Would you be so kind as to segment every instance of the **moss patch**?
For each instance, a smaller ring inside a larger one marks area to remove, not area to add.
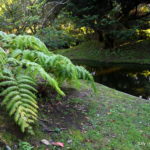
[[[98,41],[90,41],[83,43],[80,45],[76,47],[70,48],[72,49],[60,50],[56,51],[56,53],[58,53],[68,57],[72,60],[75,61],[79,62],[79,61],[83,62],[84,61],[94,61],[98,63],[123,63],[146,64],[150,64],[150,41],[148,40],[144,40],[146,41],[137,41],[133,43],[128,43],[121,46],[115,49],[111,50],[107,49],[103,49],[103,43],[99,43]]]

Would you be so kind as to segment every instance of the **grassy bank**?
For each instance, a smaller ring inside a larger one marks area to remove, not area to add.
[[[80,61],[80,60],[85,61],[89,61],[87,60],[94,61],[101,63],[124,63],[143,64],[150,64],[150,41],[148,40],[144,40],[146,41],[139,41],[132,43],[127,43],[115,49],[111,50],[107,49],[103,49],[103,43],[99,43],[98,41],[89,41],[75,47],[68,49],[55,51],[58,53],[68,57],[73,60]]]
[[[61,148],[53,146],[45,146],[40,143],[40,139],[44,139],[56,141],[63,142],[65,146],[63,149],[66,150],[112,150],[146,150],[150,149],[150,117],[150,101],[148,101],[108,88],[102,85],[97,84],[98,93],[94,94],[88,86],[82,87],[80,91],[72,88],[64,88],[65,93],[66,91],[67,96],[63,98],[58,96],[51,98],[52,102],[49,101],[50,98],[44,99],[40,102],[41,107],[40,114],[39,122],[35,128],[35,135],[33,136],[22,135],[16,128],[9,118],[4,115],[0,119],[0,130],[1,128],[0,136],[1,142],[3,141],[12,147],[19,142],[18,139],[29,142],[33,145],[35,150],[45,150],[46,147],[50,150],[61,149]]]

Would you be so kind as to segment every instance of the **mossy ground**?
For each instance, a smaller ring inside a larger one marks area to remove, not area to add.
[[[53,99],[54,101],[50,103],[49,98],[41,100],[44,102],[40,102],[40,112],[39,116],[40,121],[37,124],[35,128],[35,135],[33,136],[25,135],[21,134],[17,128],[8,117],[3,114],[0,118],[0,130],[1,128],[0,136],[1,140],[5,141],[9,145],[13,147],[16,144],[18,144],[18,140],[26,141],[32,144],[35,150],[45,150],[46,146],[42,145],[40,142],[41,139],[44,139],[56,141],[63,142],[65,146],[63,149],[76,150],[149,150],[150,148],[150,105],[150,101],[138,98],[106,87],[102,85],[97,84],[97,92],[95,95],[88,86],[80,88],[80,90],[76,90],[72,88],[65,88],[67,96],[64,98],[57,96]],[[54,146],[50,146],[46,148],[51,150],[58,149],[62,149]]]
[[[124,63],[143,64],[150,64],[150,40],[145,40],[143,41],[138,41],[130,43],[127,43],[118,47],[114,49],[103,49],[103,43],[99,43],[98,41],[88,41],[77,46],[69,49],[55,51],[58,53],[68,57],[72,60],[79,61],[86,61],[90,60],[91,61],[95,61],[98,63]]]

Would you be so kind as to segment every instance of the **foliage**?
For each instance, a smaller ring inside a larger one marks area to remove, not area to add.
[[[36,34],[38,38],[39,38],[45,43],[48,48],[53,49],[68,48],[71,46],[73,46],[75,43],[76,39],[65,31],[65,30],[53,28],[48,27],[43,29],[42,29]]]
[[[39,39],[32,36],[26,35],[27,36],[20,35],[16,37],[10,42],[10,47],[12,47],[14,49],[23,49],[21,50],[28,49],[33,49],[39,51],[43,51],[41,52],[47,53],[49,52],[47,48],[44,43],[42,43]]]
[[[144,4],[149,4],[149,0],[145,0],[141,1],[137,0],[132,0],[132,2],[128,0],[104,0],[100,1],[96,0],[87,0],[89,1],[81,0],[71,0],[71,1],[68,5],[67,9],[72,12],[72,15],[80,19],[78,19],[78,20],[81,26],[88,26],[96,30],[101,30],[98,28],[100,28],[104,25],[104,21],[107,25],[110,24],[111,24],[117,21],[123,23],[121,20],[126,16],[130,17],[134,15],[130,12],[135,8],[139,6],[137,5]],[[136,17],[138,17],[139,13],[137,12],[135,12]],[[149,10],[146,11],[149,13]],[[137,11],[139,11],[138,9]],[[127,19],[126,21],[128,21]]]
[[[135,0],[131,1],[121,0],[104,0],[100,1],[96,0],[87,0],[89,1],[81,0],[71,0],[69,4],[68,5],[67,10],[71,12],[73,17],[76,18],[76,23],[80,26],[85,26],[93,29],[98,36],[98,40],[102,41],[106,44],[104,48],[111,48],[111,49],[115,47],[115,41],[119,41],[117,37],[115,36],[120,37],[120,36],[125,37],[124,44],[126,40],[131,41],[128,38],[130,35],[135,38],[136,41],[137,39],[134,34],[136,33],[136,29],[147,29],[149,26],[148,19],[149,21],[150,10],[148,5],[150,1],[146,0],[142,1]],[[120,33],[120,31],[124,31]],[[113,31],[114,33],[111,32]]]
[[[0,29],[8,33],[22,34],[27,33],[32,35],[33,34],[37,36],[39,38],[45,43],[47,47],[51,49],[68,48],[77,44],[81,41],[83,41],[82,30],[81,30],[73,25],[75,25],[73,21],[72,22],[73,19],[68,11],[64,10],[60,12],[61,8],[59,7],[63,7],[65,6],[60,3],[62,2],[50,0],[49,1],[43,0],[45,1],[37,0],[34,1],[30,0],[25,1],[23,0],[18,0],[10,1],[12,2],[2,0],[0,8]],[[54,19],[57,17],[59,19]]]
[[[31,143],[20,141],[19,144],[19,150],[32,150],[34,148],[29,144]]]
[[[4,31],[16,33],[18,34],[19,33],[29,32],[30,33],[36,33],[36,31],[40,22],[40,20],[41,6],[42,6],[44,1],[42,2],[41,2],[38,0],[33,1],[31,0],[25,0],[27,1],[19,0],[15,0],[11,2],[7,1],[2,1],[1,4],[2,2],[0,9],[1,7],[0,22],[0,29]]]
[[[37,38],[31,36],[25,35],[20,35],[16,36],[8,35],[0,31],[2,46],[4,50],[1,48],[0,54],[1,58],[6,58],[0,61],[1,67],[0,77],[1,95],[3,98],[1,102],[3,107],[3,104],[11,117],[12,116],[17,124],[21,127],[21,131],[24,132],[26,131],[33,134],[32,124],[33,125],[37,119],[38,110],[36,94],[37,92],[36,88],[37,86],[36,82],[42,79],[46,81],[48,85],[54,88],[60,95],[65,96],[64,92],[60,88],[63,82],[72,81],[78,81],[78,79],[83,79],[89,81],[93,84],[93,78],[91,74],[81,66],[77,66],[73,65],[71,61],[67,58],[63,56],[54,54],[48,51],[45,45]]]
[[[121,37],[121,41],[120,44],[122,44],[122,40],[125,43],[131,39],[127,38],[131,36],[137,40],[137,37],[135,37],[134,32],[137,29],[145,29],[149,28],[149,18],[150,12],[149,5],[149,0],[145,0],[141,1],[137,0],[132,0],[132,2],[124,0],[104,0],[100,1],[96,0],[69,0],[71,1],[65,0],[60,1],[58,0],[33,0],[22,0],[6,1],[2,0],[0,8],[0,29],[9,33],[23,33],[36,34],[48,47],[52,49],[67,48],[78,44],[83,41],[85,35],[93,39],[95,38],[105,43],[104,48],[112,48],[116,47],[115,41],[118,41],[118,37]],[[89,34],[84,34],[90,31]]]
[[[118,44],[125,43],[126,40],[126,42],[130,41],[131,42],[139,39],[139,36],[136,29],[128,29],[124,30],[114,30],[109,33],[112,37],[112,38],[116,40],[115,44],[116,43],[117,46],[117,42],[118,40]]]
[[[61,1],[45,0],[2,0],[0,2],[0,30],[7,31],[5,32],[20,34],[25,33],[36,34],[36,32],[40,29],[45,28],[51,25],[62,9],[65,5],[65,1],[63,0]]]
[[[143,38],[146,39],[150,39],[150,29],[146,29],[148,30],[138,30],[137,33],[142,40]]]
[[[71,13],[65,10],[64,10],[58,15],[57,19],[55,19],[51,25],[46,27],[46,28],[39,29],[36,34],[36,36],[42,40],[46,45],[49,48],[53,50],[54,49],[70,48],[71,47],[77,45],[81,42],[85,40],[87,35],[87,33],[91,33],[93,31],[89,32],[87,27],[79,27],[75,22],[76,18],[75,20],[74,17],[72,17]]]
[[[31,129],[30,124],[34,123],[37,118],[37,110],[38,108],[35,94],[32,94],[38,91],[33,87],[37,85],[36,84],[29,76],[26,76],[22,75],[14,77],[13,74],[11,74],[9,75],[1,76],[1,79],[0,86],[6,89],[2,91],[1,96],[5,97],[4,98],[2,102],[2,106],[4,105],[6,106],[6,110],[8,111],[10,116],[14,116],[14,119],[17,124],[21,127],[21,131],[24,132],[27,127],[31,132],[32,128]]]

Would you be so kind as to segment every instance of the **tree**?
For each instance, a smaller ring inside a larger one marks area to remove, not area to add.
[[[139,13],[140,9],[143,5],[145,5],[149,8],[150,1],[148,0],[131,0],[133,1],[127,0],[104,0],[100,1],[96,0],[72,0],[69,4],[67,9],[72,12],[72,15],[77,18],[78,22],[78,25],[92,28],[99,36],[99,40],[101,40],[105,42],[106,48],[112,48],[114,45],[114,37],[118,34],[120,34],[120,30],[126,30],[128,34],[128,29],[133,29],[133,30],[137,29],[141,29],[141,26],[137,26],[137,24],[133,24],[133,26],[129,26],[129,25],[132,20],[137,20],[147,16],[150,15],[150,8],[148,12],[144,13]],[[116,31],[119,30],[119,32]]]
[[[12,33],[17,33],[17,34],[26,32],[30,33],[35,34],[37,30],[40,23],[40,15],[42,2],[40,2],[37,0],[34,1],[30,0],[14,0],[14,1],[10,3],[9,1],[4,1],[3,5],[1,5],[0,25],[0,29],[7,32]]]
[[[2,5],[0,6],[1,10],[0,19],[0,29],[7,32],[14,33],[18,33],[16,34],[27,32],[32,34],[36,34],[37,30],[42,29],[40,28],[45,28],[53,23],[53,22],[60,12],[63,7],[67,4],[68,0],[64,0],[60,1],[56,0],[57,1],[48,0],[50,1],[44,0],[15,0],[11,2],[9,1],[5,1],[3,0],[3,3],[1,3]]]
[[[44,12],[42,16],[44,18],[42,22],[43,22],[42,25],[43,28],[47,27],[50,23],[51,25],[55,19],[59,14],[64,7],[66,6],[69,1],[70,0],[54,0],[56,1],[52,0],[47,0],[45,3],[45,5],[43,7]]]

